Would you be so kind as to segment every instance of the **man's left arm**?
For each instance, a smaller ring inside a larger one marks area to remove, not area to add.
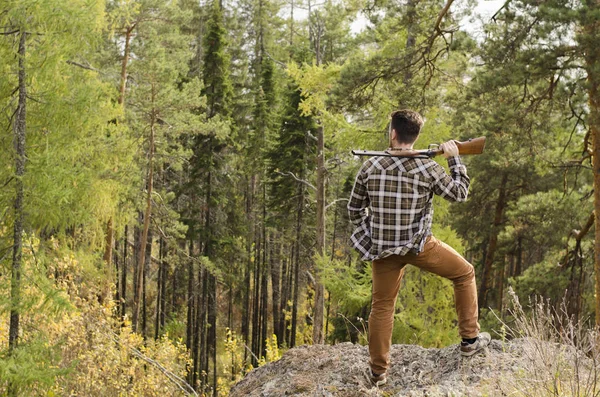
[[[364,166],[358,173],[350,197],[347,207],[350,220],[357,228],[363,225],[368,226],[368,208],[370,203],[366,183],[364,179]]]

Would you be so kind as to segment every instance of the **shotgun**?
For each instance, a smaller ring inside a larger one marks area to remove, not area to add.
[[[443,153],[443,150],[436,144],[430,144],[428,149],[420,150],[411,150],[395,149],[391,147],[383,151],[352,150],[352,154],[359,156],[374,156],[397,157],[406,157],[431,158]],[[479,137],[470,139],[464,142],[455,141],[456,144],[459,150],[459,155],[474,155],[483,153],[485,145],[486,137]]]

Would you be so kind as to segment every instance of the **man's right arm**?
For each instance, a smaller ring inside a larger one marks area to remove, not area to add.
[[[451,173],[450,177],[439,164],[435,164],[434,180],[433,188],[434,193],[450,201],[461,202],[466,201],[470,183],[470,179],[467,174],[465,165],[461,161],[456,145],[453,140],[440,145],[444,152],[444,157],[447,158]]]

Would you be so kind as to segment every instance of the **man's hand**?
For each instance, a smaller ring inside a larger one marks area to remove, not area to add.
[[[443,151],[443,155],[446,159],[447,158],[454,156],[459,156],[459,150],[454,140],[449,141],[441,144],[440,147]]]

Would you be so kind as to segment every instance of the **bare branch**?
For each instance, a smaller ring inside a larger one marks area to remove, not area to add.
[[[274,62],[281,67],[285,69],[287,68],[287,65],[284,63],[274,58],[268,51],[264,50],[262,51]]]
[[[438,33],[438,35],[443,33],[442,32],[440,26],[443,19],[446,15],[448,12],[454,0],[447,0],[447,2],[443,8],[440,12],[434,26],[434,31]]]
[[[284,176],[290,176],[297,181],[306,185],[315,191],[317,190],[316,187],[309,182],[305,180],[299,178],[292,172],[287,171],[289,172],[283,173],[278,171],[274,171],[278,174]]]
[[[338,202],[345,201],[349,201],[349,199],[345,198],[339,198],[341,199],[337,199],[325,206],[325,210],[326,210],[331,206],[337,204]]]
[[[571,231],[571,235],[577,239],[579,241],[588,233],[594,223],[595,218],[595,214],[593,211],[588,218],[587,222],[586,223],[581,230],[577,230],[575,229]]]
[[[260,361],[259,359],[245,343],[244,346],[250,353],[255,359],[256,361]]]
[[[510,4],[511,0],[507,0],[502,6],[490,19],[496,22],[496,18],[500,12]]]

